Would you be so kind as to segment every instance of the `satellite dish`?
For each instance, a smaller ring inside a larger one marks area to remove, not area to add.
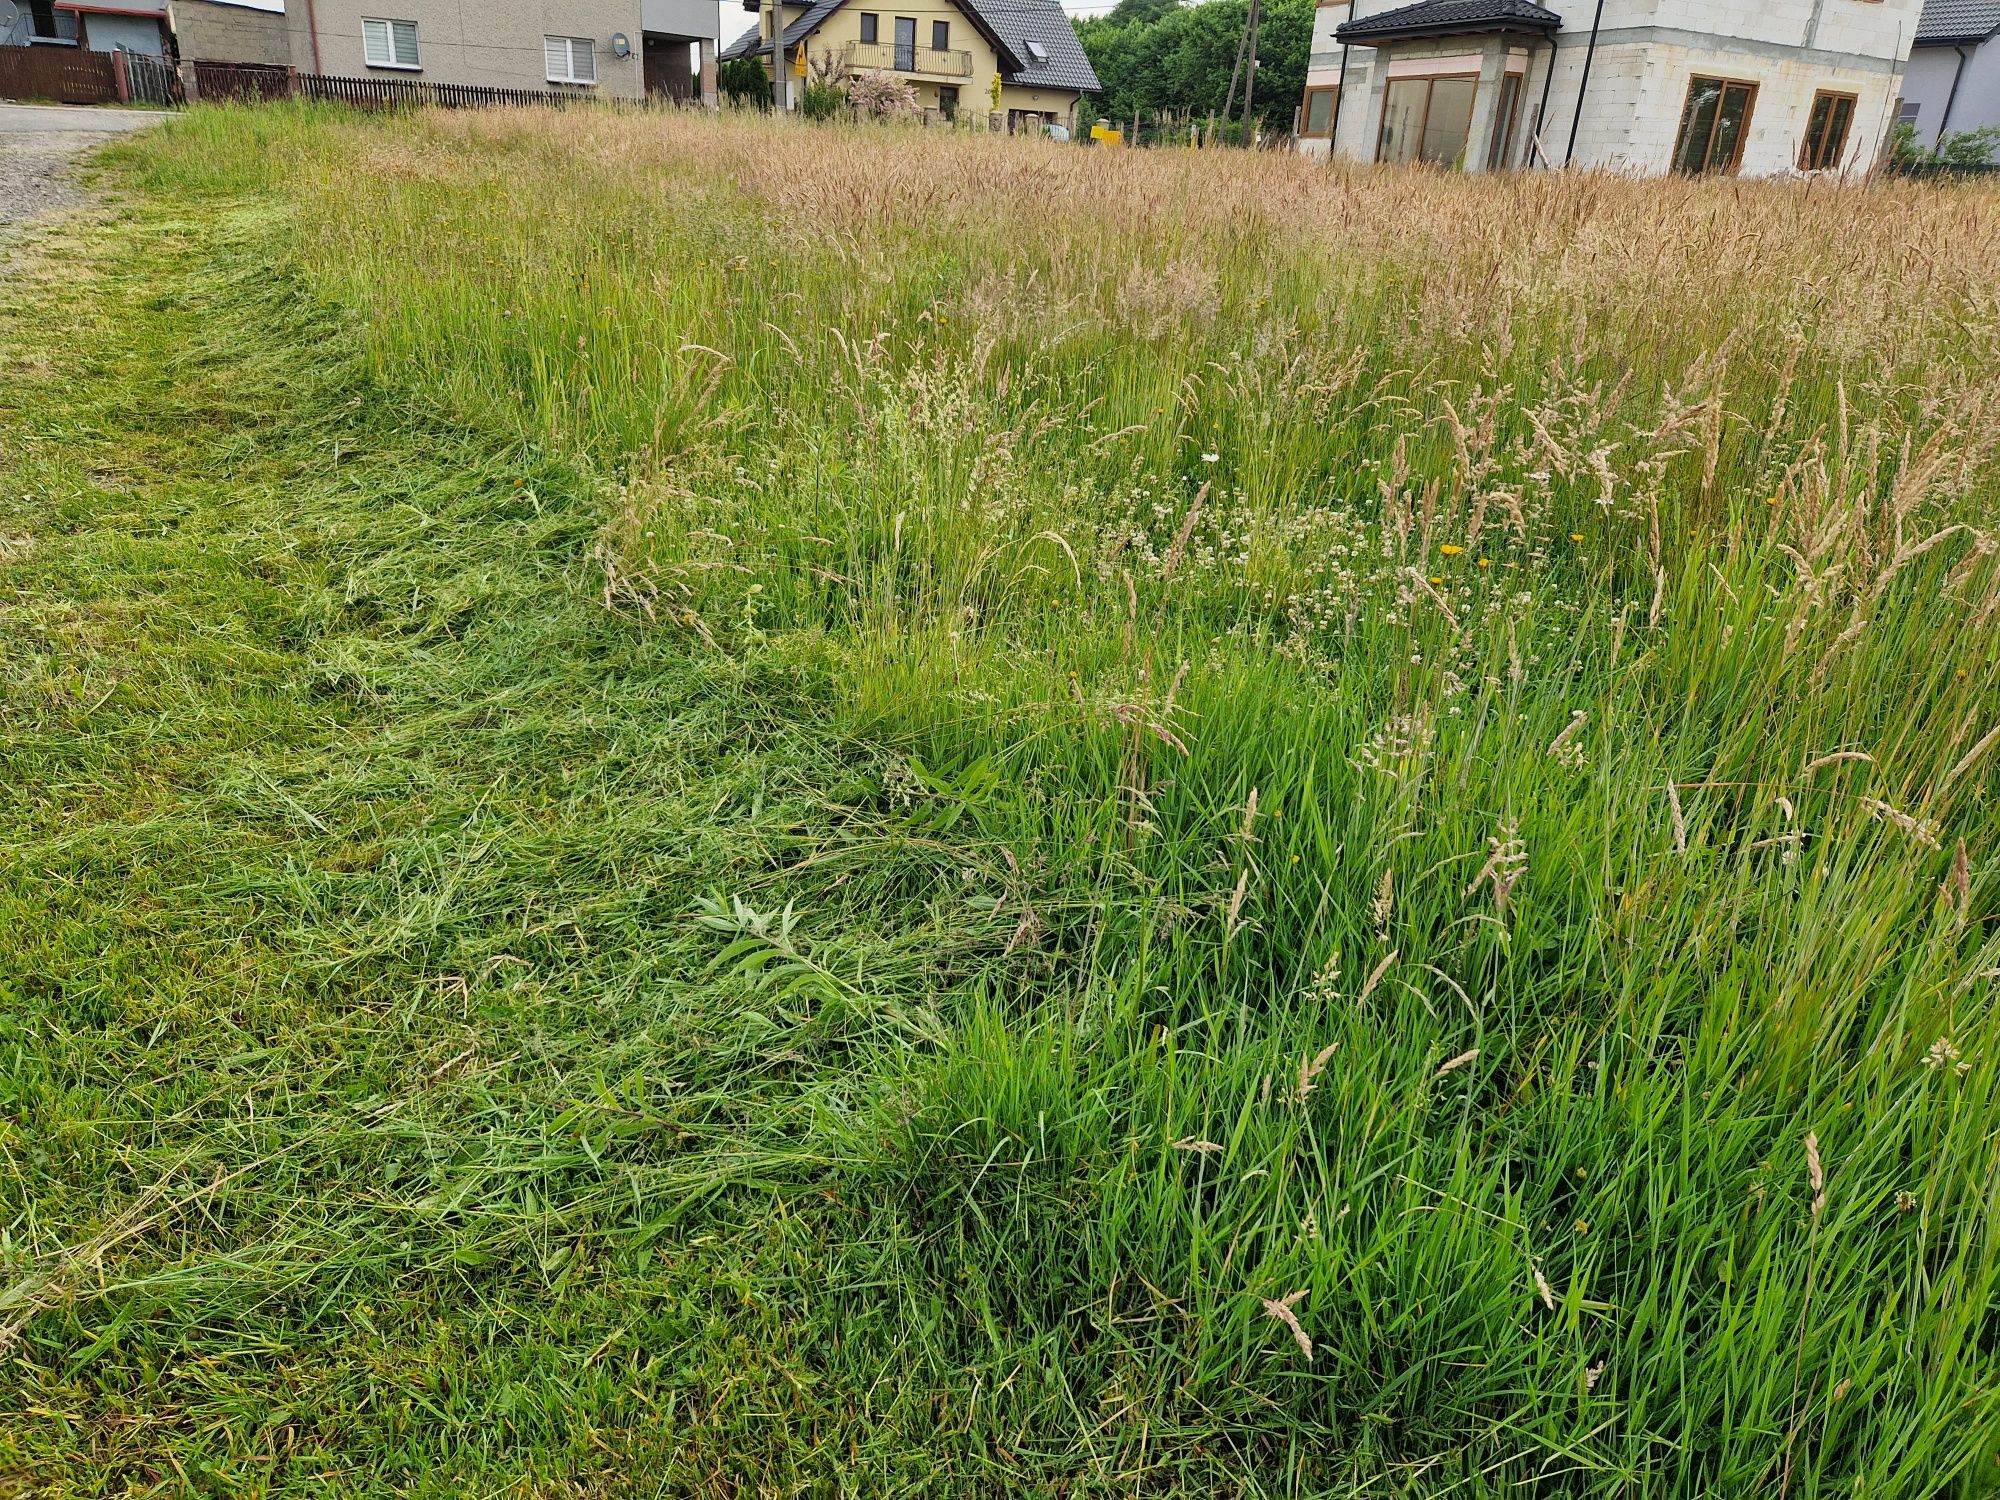
[[[628,57],[631,52],[631,45],[627,36],[623,32],[614,34],[611,40],[612,51],[615,56],[621,58]]]

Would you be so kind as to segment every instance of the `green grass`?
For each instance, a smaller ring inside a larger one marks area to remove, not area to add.
[[[116,212],[28,245],[0,285],[0,1038],[2,1473],[29,1494],[1981,1494],[2000,1478],[1995,976],[2000,976],[1996,343],[1990,194],[1335,173],[1236,153],[1133,155],[661,116],[355,118],[279,109],[201,112],[115,150]]]

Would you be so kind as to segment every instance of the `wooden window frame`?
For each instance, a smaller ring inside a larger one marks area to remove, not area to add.
[[[1381,153],[1386,133],[1389,89],[1398,82],[1421,82],[1426,85],[1425,102],[1415,128],[1417,154],[1410,159],[1410,165],[1421,165],[1421,151],[1436,80],[1441,76],[1461,76],[1460,75],[1412,75],[1408,77],[1396,77],[1385,80],[1383,113],[1378,123],[1378,134],[1373,158],[1376,163],[1382,163]]]
[[[1301,102],[1298,133],[1301,139],[1330,139],[1338,116],[1340,90],[1337,84],[1308,85]],[[1312,102],[1315,95],[1323,93],[1331,96],[1328,114],[1328,129],[1322,133],[1308,129]]]
[[[1527,77],[1525,68],[1518,72],[1511,70],[1503,71],[1499,83],[1502,99],[1496,101],[1493,134],[1488,145],[1486,171],[1510,171],[1523,98],[1527,90]],[[1509,80],[1515,82],[1511,101],[1505,100]],[[1505,101],[1508,107],[1503,112],[1499,106]]]
[[[1386,134],[1388,106],[1388,88],[1397,83],[1410,83],[1421,82],[1427,84],[1424,108],[1416,128],[1417,154],[1406,165],[1426,165],[1421,158],[1422,144],[1428,125],[1428,118],[1434,97],[1434,85],[1440,81],[1472,81],[1475,87],[1474,108],[1476,113],[1479,75],[1473,72],[1453,71],[1443,73],[1394,76],[1387,79],[1384,91],[1384,106],[1381,118],[1378,122],[1378,133],[1373,160],[1381,164],[1382,141]],[[1468,155],[1474,147],[1469,137],[1466,148]]]
[[[1827,170],[1838,170],[1845,156],[1859,109],[1858,93],[1835,89],[1815,90],[1808,112],[1807,131],[1801,142],[1798,158],[1799,169],[1804,171]],[[1833,106],[1840,101],[1846,101],[1849,106],[1848,118],[1833,151],[1831,161],[1826,160],[1824,150],[1820,162],[1814,164],[1808,160],[1807,153],[1811,143],[1810,137],[1812,113],[1823,99],[1828,101],[1830,120]]]
[[[1684,131],[1688,121],[1688,103],[1697,84],[1705,81],[1720,85],[1725,94],[1718,101],[1716,116],[1711,125],[1703,153],[1704,166],[1697,172],[1682,175],[1733,175],[1739,170],[1761,90],[1760,80],[1705,73],[1689,73],[1682,114],[1675,135],[1672,171],[1681,172],[1679,162]],[[1727,90],[1733,87],[1745,88],[1749,94],[1730,162],[1721,166],[1708,164],[1722,116],[1722,106]]]

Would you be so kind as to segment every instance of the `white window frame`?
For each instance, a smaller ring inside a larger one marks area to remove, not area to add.
[[[405,71],[422,71],[421,38],[418,23],[414,20],[371,17],[361,19],[364,65],[370,68],[382,68]],[[396,28],[406,28],[417,60],[413,62],[396,61]],[[387,60],[378,61],[369,56],[369,35],[371,27],[379,27],[387,49]]]
[[[595,43],[593,38],[544,34],[545,75],[548,82],[596,87],[598,80],[595,57]],[[547,67],[552,44],[563,44],[566,72],[559,74]],[[579,46],[584,50],[584,55],[589,59],[590,71],[588,76],[578,75],[575,65]]]

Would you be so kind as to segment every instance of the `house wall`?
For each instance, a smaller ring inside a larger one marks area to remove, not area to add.
[[[1606,0],[1585,90],[1584,67],[1597,0],[1542,0],[1563,17],[1540,138],[1550,164],[1639,173],[1667,171],[1692,76],[1717,76],[1759,84],[1740,164],[1745,175],[1769,175],[1794,169],[1812,99],[1819,89],[1853,93],[1858,101],[1842,165],[1854,170],[1872,163],[1888,131],[1922,0],[1765,0],[1754,6],[1723,0]],[[1380,116],[1375,77],[1380,55],[1405,56],[1424,51],[1465,51],[1477,41],[1456,38],[1380,49],[1353,48],[1336,137],[1336,150],[1360,160],[1373,160]],[[1524,97],[1525,140],[1542,104],[1549,48],[1536,42]],[[1321,55],[1317,26],[1312,81],[1338,77],[1341,46],[1328,35],[1327,53]],[[1354,0],[1354,12],[1362,18],[1395,8],[1399,0]]]
[[[286,14],[209,0],[174,0],[168,8],[179,54],[185,62],[206,61],[282,66],[294,64]]]
[[[1843,170],[1864,171],[1876,161],[1892,122],[1901,71],[1849,62],[1841,64],[1807,54],[1790,57],[1746,56],[1740,49],[1654,45],[1630,60],[1606,99],[1587,104],[1577,149],[1577,165],[1622,170],[1663,170],[1672,160],[1691,78],[1698,75],[1745,80],[1758,86],[1743,144],[1740,171],[1747,176],[1773,175],[1795,170],[1814,96],[1822,90],[1855,94],[1856,105],[1840,165]],[[1629,116],[1622,123],[1614,113],[1631,100]],[[1559,125],[1569,117],[1557,112]]]
[[[1945,101],[1951,100],[1949,128],[1954,133],[2000,124],[2000,38],[1968,46],[1955,97],[1952,91],[1954,72],[1959,68],[1960,54],[1955,48],[1926,46],[1914,49],[1901,91],[1904,103],[1917,105],[1915,124],[1920,144],[1934,148],[1945,125]]]
[[[901,12],[917,22],[916,73],[906,75],[917,91],[919,107],[938,108],[938,86],[958,86],[962,108],[976,111],[990,108],[990,89],[999,64],[994,50],[962,13],[946,8],[948,14],[933,5]],[[809,64],[818,64],[828,52],[838,56],[849,55],[846,49],[862,47],[860,17],[869,7],[850,1],[831,14],[807,39]],[[931,20],[944,19],[950,23],[949,51],[971,53],[970,72],[963,76],[925,76],[921,66],[929,49]],[[878,47],[893,46],[895,17],[900,13],[890,5],[872,11],[879,19]]]
[[[720,35],[720,9],[712,0],[641,0],[640,24],[644,30],[669,35],[716,40]]]
[[[1004,111],[1015,109],[1055,114],[1057,122],[1073,128],[1075,124],[1075,109],[1080,96],[1076,91],[1036,87],[1032,88],[1009,84],[1003,87],[1000,109]],[[985,109],[990,103],[990,73],[985,88],[981,89],[975,108]]]
[[[913,86],[920,109],[939,109],[939,88],[957,86],[961,111],[979,114],[993,109],[992,84],[1001,67],[995,50],[962,11],[941,12],[936,6],[899,11],[891,3],[871,12],[866,5],[850,3],[835,11],[805,39],[809,65],[815,72],[824,60],[849,61],[860,67],[871,46],[861,41],[861,15],[873,12],[878,18],[878,47],[893,48],[896,18],[900,13],[917,22],[916,69],[902,74]],[[1076,91],[1003,84],[999,109],[1052,113],[1065,123],[1070,122],[1079,96]],[[950,25],[948,53],[969,53],[969,71],[962,74],[933,72],[924,67],[931,37],[931,22],[946,18]],[[759,17],[759,35],[769,35],[769,11]]]
[[[1336,3],[1320,3],[1315,12],[1306,83],[1308,88],[1334,86],[1340,82],[1343,47],[1334,36],[1335,29],[1347,21],[1352,11],[1352,0],[1336,0]],[[1328,138],[1299,138],[1295,144],[1301,154],[1321,158],[1327,157],[1333,144]],[[1360,57],[1364,49],[1357,49],[1356,56]]]
[[[372,77],[542,91],[570,91],[625,98],[643,97],[641,11],[636,0],[352,0],[315,0],[321,71],[335,76]],[[421,70],[369,67],[362,47],[362,18],[417,21]],[[584,36],[594,39],[598,84],[590,86],[549,83],[542,44],[544,35]],[[303,70],[312,70],[312,48],[303,4],[289,5],[292,62]],[[633,50],[625,59],[613,56],[611,38],[620,32],[626,36]]]

